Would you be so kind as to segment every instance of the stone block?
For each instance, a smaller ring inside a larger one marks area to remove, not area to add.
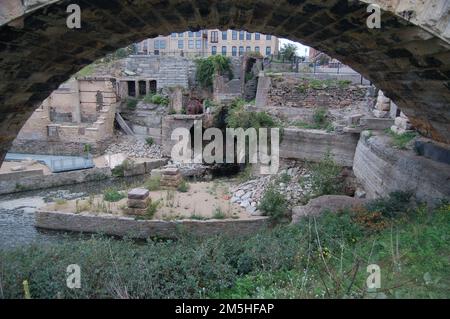
[[[143,209],[148,207],[151,202],[151,198],[149,197],[147,197],[147,198],[143,200],[137,199],[129,199],[127,200],[127,204],[128,208],[139,208]]]
[[[162,173],[164,174],[162,175],[175,175],[179,174],[179,169],[175,167],[171,167],[163,169]]]
[[[135,188],[128,192],[128,199],[131,199],[144,200],[149,196],[149,192],[147,189],[141,188]]]
[[[127,215],[140,216],[142,216],[146,214],[147,210],[145,207],[145,209],[141,208],[127,208],[125,211]]]
[[[412,128],[412,126],[408,119],[400,117],[397,117],[395,120],[395,124],[398,128],[406,130],[411,130]]]
[[[351,126],[352,125],[358,125],[360,120],[363,116],[363,114],[354,114],[347,117],[347,124]]]
[[[373,113],[375,117],[380,118],[385,118],[388,114],[388,112],[387,111],[383,111],[376,109],[372,111],[374,112]]]

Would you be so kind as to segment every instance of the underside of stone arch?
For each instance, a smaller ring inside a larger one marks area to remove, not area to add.
[[[84,66],[119,48],[146,38],[182,31],[214,28],[225,29],[238,29],[275,35],[304,43],[328,54],[347,64],[369,79],[399,106],[422,133],[442,142],[450,143],[450,46],[448,38],[449,1],[443,0],[424,1],[421,7],[416,4],[413,11],[404,5],[411,1],[393,0],[366,1],[354,0],[283,0],[277,1],[255,0],[72,0],[49,0],[31,1],[35,6],[25,7],[22,0],[6,0],[1,2],[0,27],[0,161],[19,130],[37,106],[57,87]],[[369,29],[366,24],[368,2],[382,4],[381,29]],[[69,29],[66,24],[68,15],[66,11],[68,4],[78,4],[81,8],[81,29]],[[434,18],[431,22],[427,20],[427,13]],[[435,10],[443,10],[439,16]]]

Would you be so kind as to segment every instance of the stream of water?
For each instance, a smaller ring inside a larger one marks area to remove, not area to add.
[[[26,192],[4,195],[0,195],[0,249],[4,249],[33,243],[38,244],[42,244],[60,241],[63,238],[80,238],[79,234],[73,234],[55,231],[50,231],[39,229],[35,227],[35,213],[37,209],[46,205],[47,201],[52,200],[53,197],[58,197],[62,195],[70,198],[102,193],[106,188],[113,187],[120,189],[142,181],[141,177],[134,177],[127,179],[113,179],[104,181],[64,186],[56,188]]]

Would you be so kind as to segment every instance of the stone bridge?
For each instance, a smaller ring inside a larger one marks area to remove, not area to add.
[[[53,90],[84,66],[116,49],[149,37],[177,32],[210,28],[226,29],[231,28],[276,35],[298,41],[323,51],[349,65],[369,79],[399,106],[422,133],[442,142],[450,143],[450,0],[206,0],[0,0],[0,161],[17,133],[33,111]],[[378,4],[382,7],[381,29],[369,29],[366,24],[368,3]],[[82,9],[81,29],[69,29],[66,25],[68,4],[78,4]]]

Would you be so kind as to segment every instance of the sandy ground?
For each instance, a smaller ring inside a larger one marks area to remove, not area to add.
[[[4,173],[15,172],[11,169],[18,166],[22,166],[26,169],[22,171],[42,169],[44,174],[46,175],[51,174],[51,172],[47,166],[34,161],[5,161],[0,168],[0,173]]]
[[[219,211],[225,218],[242,219],[250,219],[251,217],[245,210],[238,205],[230,203],[228,190],[229,184],[224,181],[218,180],[210,182],[202,182],[190,183],[188,192],[183,193],[175,190],[162,190],[149,192],[153,203],[159,201],[158,209],[153,218],[157,220],[200,219],[213,219]],[[125,198],[117,202],[107,202],[103,200],[103,196],[99,195],[91,198],[69,201],[59,201],[48,205],[45,209],[67,212],[87,212],[99,214],[111,214],[121,216],[125,215],[127,204],[127,199]]]

